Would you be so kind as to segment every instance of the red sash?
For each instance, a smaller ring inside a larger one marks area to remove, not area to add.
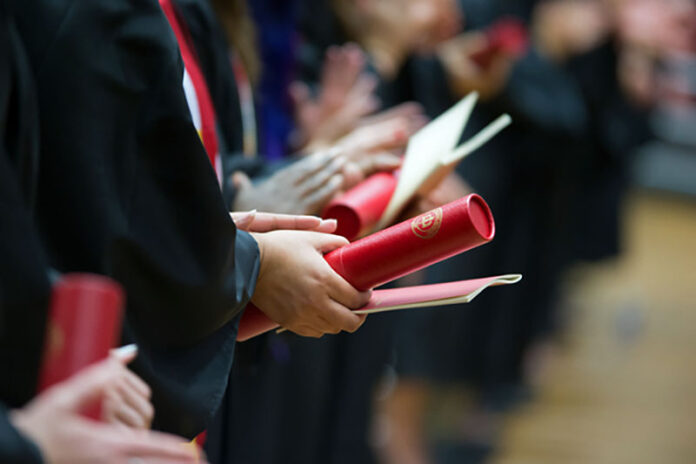
[[[159,0],[160,5],[175,35],[183,60],[186,71],[189,75],[195,91],[197,107],[200,117],[200,123],[199,134],[210,161],[215,170],[219,182],[221,182],[222,168],[218,147],[216,124],[217,120],[214,107],[205,78],[198,62],[193,44],[186,24],[181,18],[172,0]],[[189,99],[189,105],[193,104]]]

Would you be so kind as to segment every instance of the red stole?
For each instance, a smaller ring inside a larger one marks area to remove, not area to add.
[[[218,148],[218,141],[216,127],[217,120],[214,107],[205,78],[198,61],[188,28],[171,0],[159,0],[160,5],[175,35],[183,60],[185,69],[184,86],[186,91],[188,76],[194,92],[187,91],[187,100],[193,119],[211,163],[215,170],[218,181],[222,183],[222,168],[221,159]]]

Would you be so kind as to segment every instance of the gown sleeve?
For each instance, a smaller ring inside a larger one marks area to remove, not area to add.
[[[0,405],[0,461],[4,464],[43,464],[43,460],[40,452],[37,446],[31,441],[16,430],[9,421],[8,412],[1,403]]]

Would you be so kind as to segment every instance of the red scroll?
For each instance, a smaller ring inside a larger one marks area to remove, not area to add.
[[[515,58],[519,57],[525,53],[528,47],[528,34],[524,25],[520,20],[513,18],[504,18],[491,25],[485,32],[487,40],[487,46],[483,49],[471,55],[471,59],[482,68],[488,68],[496,55],[501,54],[505,54]]]
[[[377,224],[388,204],[396,188],[398,178],[395,173],[382,172],[373,175],[333,201],[327,206],[322,216],[326,219],[336,218],[338,225],[335,234],[340,235],[351,241],[368,231]]]
[[[39,377],[39,390],[43,390],[70,377],[82,369],[107,357],[110,349],[116,345],[120,335],[124,297],[121,287],[109,278],[87,274],[69,274],[62,277],[53,290],[43,360]],[[100,418],[100,407],[97,403],[95,407],[85,412],[86,416],[96,419]]]
[[[365,290],[373,288],[486,243],[492,239],[495,233],[495,229],[493,217],[488,206],[480,196],[473,194],[466,197],[366,237],[346,246],[327,254],[325,258],[332,268],[358,290]],[[270,320],[256,307],[249,304],[240,322],[237,340],[243,341],[277,327],[277,324]]]

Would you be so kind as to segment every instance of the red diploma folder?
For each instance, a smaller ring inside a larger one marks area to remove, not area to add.
[[[120,285],[106,277],[87,274],[66,274],[53,288],[43,360],[39,376],[39,391],[43,390],[70,377],[82,369],[107,357],[110,349],[115,346],[120,336],[124,296]],[[100,405],[96,405],[83,413],[87,416],[96,419],[100,419]]]
[[[488,68],[496,55],[501,54],[505,54],[512,57],[519,57],[523,55],[528,48],[529,41],[527,31],[523,23],[519,20],[515,18],[505,18],[498,21],[492,25],[486,30],[487,46],[483,49],[471,55],[471,59],[482,68]]]
[[[366,237],[329,253],[324,257],[334,270],[358,290],[368,290],[488,242],[493,238],[495,231],[493,216],[488,206],[480,196],[473,194],[466,197]],[[269,319],[256,307],[249,304],[240,322],[237,340],[244,341],[271,329],[277,325]]]
[[[351,241],[363,234],[370,231],[378,222],[387,206],[396,188],[398,177],[396,173],[388,173],[382,172],[373,175],[333,201],[327,206],[322,216],[326,219],[336,218],[338,224],[335,234],[340,235]]]

